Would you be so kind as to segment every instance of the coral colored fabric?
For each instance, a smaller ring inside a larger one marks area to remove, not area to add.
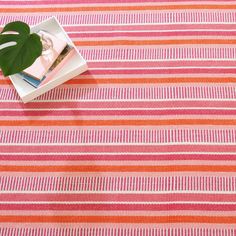
[[[55,15],[78,47],[89,66],[89,71],[48,92],[34,101],[24,105],[20,100],[9,80],[0,75],[0,235],[6,236],[11,235],[48,235],[155,236],[177,235],[182,236],[231,236],[236,235],[236,106],[236,1],[202,0],[195,1],[183,0],[142,0],[64,0],[26,1],[14,0],[6,1],[0,0],[0,26],[14,20],[22,20],[32,25]]]

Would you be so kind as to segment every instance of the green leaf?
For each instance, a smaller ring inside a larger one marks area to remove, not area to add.
[[[6,25],[3,29],[0,35],[0,48],[3,47],[0,51],[0,68],[2,69],[4,76],[6,76],[21,72],[25,69],[32,65],[37,58],[41,55],[42,51],[42,44],[38,35],[34,33],[30,34],[30,27],[26,23],[19,21],[15,21],[17,22],[12,22]],[[4,47],[2,45],[10,42],[14,42],[17,44]]]

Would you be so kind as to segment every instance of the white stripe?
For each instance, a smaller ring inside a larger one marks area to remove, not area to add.
[[[234,2],[233,0],[226,2],[223,1],[215,2],[211,0],[207,0],[206,2],[210,4],[217,5],[223,5],[221,4],[227,5],[231,3],[232,5]],[[156,6],[157,4],[157,6],[168,5],[172,6],[172,4],[168,4],[168,1],[158,4],[154,2],[155,3],[149,2],[145,2],[145,5],[152,5]],[[143,5],[143,3],[137,3],[139,2],[131,3],[133,2],[129,3],[129,5]],[[194,4],[196,3],[192,0],[191,0],[186,1],[190,4]],[[43,0],[24,0],[25,1],[29,1],[40,2]],[[107,5],[117,5],[117,3],[104,3]],[[177,3],[173,4],[176,5],[180,5],[178,6],[187,5],[184,3],[181,4]],[[0,0],[0,2],[9,2],[9,0]],[[89,3],[92,5],[96,5],[97,7],[97,3]],[[22,2],[23,0],[12,0],[18,2],[16,1]],[[126,3],[122,2],[119,4],[123,5]],[[82,4],[77,4],[80,5],[84,5]],[[86,6],[88,6],[87,4]]]
[[[162,60],[154,59],[129,59],[131,60],[123,59],[116,59],[102,60],[104,59],[98,60],[89,60],[88,58],[87,62],[171,62],[188,61],[192,61],[190,62],[199,61],[234,61],[236,62],[236,59],[234,58],[180,58],[178,59],[160,59]],[[187,66],[183,68],[190,68]],[[152,68],[154,67],[150,67],[148,68]],[[158,68],[162,68],[164,67],[160,67]],[[230,67],[225,67],[228,68]],[[171,68],[173,68],[172,66]],[[179,66],[178,68],[180,68]],[[210,68],[212,68],[211,66]],[[218,68],[220,68],[219,66]],[[208,67],[209,69],[209,66]]]
[[[3,155],[28,155],[26,156],[41,155],[43,156],[48,155],[65,155],[69,156],[76,155],[136,155],[134,156],[141,155],[166,155],[175,154],[179,155],[183,154],[190,154],[188,155],[198,154],[225,155],[225,154],[232,155],[236,155],[236,153],[234,152],[191,152],[178,152],[172,151],[174,152],[146,152],[148,153],[142,152],[83,152],[85,153],[79,152],[71,152],[73,153],[65,152],[59,152],[61,153],[55,152],[36,152],[32,153],[24,152],[16,152],[12,153],[8,152],[0,153]]]
[[[164,2],[159,2],[161,3],[155,2],[145,2],[145,5],[150,6],[168,6],[177,5],[179,6],[186,5],[186,3],[176,3],[178,2],[170,4],[169,5],[168,1]],[[143,6],[144,3],[140,2],[131,2],[127,3],[123,2],[119,3],[117,2],[113,3],[105,2],[107,3],[103,3],[103,5],[108,6],[120,5],[123,6],[125,5],[130,6]],[[211,5],[217,5],[217,6],[233,4],[235,3],[233,0],[225,2],[223,1],[216,2],[211,0],[204,1]],[[73,4],[70,4],[73,6],[88,6],[88,4],[79,3],[75,4],[77,3]],[[188,0],[187,3],[193,6],[196,5],[196,4],[197,3],[192,0]],[[43,0],[41,0],[24,0],[26,2],[39,2]],[[89,3],[89,6],[98,6],[98,3]],[[60,6],[65,5],[67,4],[62,3],[61,4],[53,5],[55,6]],[[0,0],[0,2],[10,2],[12,1],[6,0]],[[18,2],[22,2],[23,0],[12,0]],[[55,1],[52,1],[52,4],[54,4]],[[43,6],[41,5],[40,5],[38,6]]]
[[[224,205],[232,205],[236,203],[236,202],[217,202],[197,201],[174,201],[160,202],[156,201],[144,202],[142,201],[138,202],[134,202],[126,201],[128,202],[114,201],[0,201],[0,204],[50,204],[61,204],[65,205],[80,204],[129,204],[136,205],[140,204],[151,205],[174,204],[199,204]]]
[[[139,145],[146,146],[154,146],[158,145],[158,146],[187,145],[193,145],[195,146],[200,145],[215,146],[220,145],[235,146],[236,144],[236,143],[224,142],[159,142],[161,143],[155,142],[151,143],[143,142],[122,142],[118,143],[108,142],[95,143],[91,142],[85,143],[62,143],[57,142],[53,143],[0,143],[0,146],[104,146],[102,145],[111,146],[117,146],[126,145],[141,146]]]
[[[166,25],[166,26],[173,25],[190,25],[188,24],[195,25],[236,25],[236,23],[235,21],[229,22],[221,21],[223,22],[212,22],[208,21],[202,22],[195,22],[190,21],[186,22],[169,22],[159,23],[161,22],[146,23],[142,22],[138,23],[131,22],[133,23],[117,23],[93,24],[62,24],[63,27],[67,27],[82,26],[127,26],[125,25],[130,26],[138,25],[136,26],[151,25],[156,25],[154,26],[163,25],[161,26]],[[2,24],[1,27],[2,27],[6,24]]]
[[[236,31],[234,28],[233,30],[229,29],[195,29],[191,29],[185,30],[181,29],[173,30],[165,30],[159,29],[161,30],[155,30],[151,29],[149,30],[109,30],[91,31],[68,31],[66,32],[70,34],[79,33],[117,33],[115,32],[119,33],[122,32],[120,33],[135,32],[133,33],[146,32],[148,33],[153,32],[236,32]]]
[[[138,108],[125,107],[117,108],[118,107],[113,108],[109,107],[105,108],[79,108],[81,107],[75,108],[12,108],[8,107],[10,108],[0,108],[0,111],[73,111],[71,110],[76,111],[76,110],[83,111],[116,111],[125,110],[125,111],[129,110],[133,111],[134,110],[138,111],[149,110],[159,111],[160,110],[200,110],[229,110],[236,111],[236,108],[230,107],[174,107],[158,108],[160,107],[154,108],[142,107]]]
[[[107,190],[102,191],[98,190],[99,191],[82,191],[84,190],[76,191],[62,191],[64,190],[56,191],[40,191],[36,190],[28,191],[18,191],[12,190],[14,191],[9,191],[1,190],[1,194],[16,194],[20,193],[29,194],[53,194],[57,193],[64,194],[153,194],[157,195],[162,194],[220,194],[227,194],[231,195],[232,193],[236,193],[236,189],[235,191],[200,191],[202,190],[196,191],[192,190],[186,191],[187,190],[179,191],[174,191],[176,190],[168,191],[144,191],[140,190],[140,191],[135,190],[129,191],[105,191]]]
[[[140,70],[138,69],[150,70],[157,69],[155,70],[170,69],[202,69],[200,68],[206,69],[204,68],[211,69],[235,69],[235,66],[217,66],[210,66],[212,67],[206,66],[184,66],[182,67],[178,66],[176,67],[129,67],[125,68],[127,70]],[[91,71],[96,70],[100,70],[104,71],[108,70],[124,70],[124,69],[123,67],[107,68],[104,67],[100,68],[93,67],[89,69],[93,70]]]
[[[105,24],[69,24],[63,24],[62,26],[72,27],[75,26],[118,26],[129,25],[127,26],[138,25],[140,26],[145,25],[156,25],[154,26],[163,25],[167,25],[165,26],[172,25],[190,25],[188,24],[195,25],[220,25],[218,24],[225,25],[235,25],[236,23],[236,22],[232,21],[233,22],[224,22],[226,21],[218,22],[212,22],[208,21],[200,22],[201,21],[197,22],[187,21],[189,22],[166,22],[162,23],[158,22],[148,23],[150,22],[146,23],[142,22],[138,23],[130,22],[132,23],[123,23]]]
[[[36,100],[32,100],[31,103],[46,102],[123,102],[132,101],[137,102],[148,101],[153,102],[153,101],[157,102],[166,101],[236,101],[235,98],[212,98],[198,98],[194,99],[184,98],[178,98],[160,99],[153,99],[148,98],[144,99],[95,99],[91,100],[79,99],[63,99],[59,100],[53,99],[49,100],[49,99]],[[0,100],[0,102],[19,102],[19,100]]]

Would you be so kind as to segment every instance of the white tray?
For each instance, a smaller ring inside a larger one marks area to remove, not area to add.
[[[68,44],[74,47],[77,53],[71,57],[59,71],[55,74],[53,79],[44,85],[40,86],[39,88],[35,88],[23,80],[18,77],[17,74],[9,76],[9,77],[17,91],[23,102],[26,103],[30,101],[44,93],[52,89],[74,77],[86,71],[88,67],[87,66],[86,62],[80,54],[78,50],[73,43],[56,18],[57,17],[52,17],[36,25],[31,28],[31,32],[36,32],[40,30],[40,29],[45,30],[68,42]]]

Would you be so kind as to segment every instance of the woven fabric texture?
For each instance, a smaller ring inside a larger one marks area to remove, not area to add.
[[[9,79],[0,75],[0,236],[69,235],[98,236],[232,236],[236,235],[236,53],[236,1],[200,0],[191,1],[185,0],[90,0],[48,0],[40,1],[0,0],[0,26],[14,20],[21,20],[33,25],[52,16],[56,16],[83,56],[88,61],[89,70],[27,104],[22,103]]]

